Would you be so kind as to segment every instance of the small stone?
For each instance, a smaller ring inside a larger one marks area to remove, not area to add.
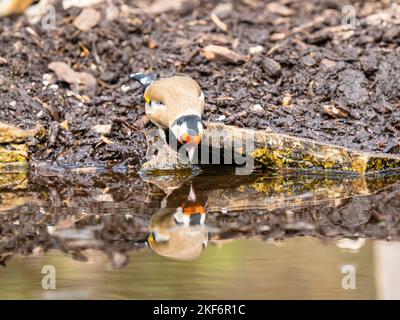
[[[125,93],[131,89],[129,85],[125,85],[121,86],[121,91]]]
[[[249,48],[249,53],[253,55],[256,54],[260,53],[264,50],[263,46],[259,45],[252,47]]]
[[[8,63],[8,62],[5,58],[1,57],[0,58],[0,65],[3,65]]]
[[[221,115],[215,120],[219,121],[223,121],[227,118],[226,117],[225,115]]]
[[[88,31],[98,24],[99,20],[100,22],[101,15],[98,11],[92,8],[85,8],[73,22],[74,26],[78,29],[85,32]]]
[[[263,107],[259,104],[256,104],[250,107],[250,111],[254,113],[259,114],[263,113],[264,111]]]
[[[284,98],[283,96],[282,102],[282,106],[288,106],[292,104],[292,97],[290,96],[285,96]]]
[[[276,41],[280,41],[285,39],[287,35],[284,33],[272,33],[270,37],[271,41],[276,42]]]
[[[331,70],[335,68],[336,64],[336,62],[325,58],[321,60],[321,66],[322,66],[328,70]]]
[[[150,120],[147,115],[143,115],[140,117],[134,122],[134,126],[139,128],[143,128],[148,124]]]
[[[114,84],[118,82],[119,78],[119,77],[118,73],[107,71],[100,76],[100,80],[101,80],[108,83]]]
[[[364,73],[358,70],[348,69],[340,72],[338,75],[339,84],[338,89],[343,95],[347,104],[355,106],[364,106],[364,104],[368,99],[368,91],[365,86],[366,80]]]
[[[267,73],[267,75],[273,78],[278,78],[281,74],[282,69],[280,63],[270,58],[267,58],[267,57],[263,60],[262,65],[263,70]]]
[[[42,78],[42,82],[44,86],[48,86],[49,84],[53,83],[55,79],[54,78],[52,75],[53,74],[45,73]]]
[[[110,133],[111,131],[112,126],[111,124],[101,125],[99,124],[92,127],[92,131],[93,131],[99,134],[106,135]]]
[[[153,49],[157,48],[158,45],[156,41],[151,39],[148,41],[148,48]]]
[[[211,12],[221,18],[225,18],[229,16],[233,10],[233,4],[231,3],[219,3]]]
[[[108,21],[112,21],[116,20],[119,16],[119,10],[117,6],[111,4],[111,5],[108,6],[106,10],[106,20]]]

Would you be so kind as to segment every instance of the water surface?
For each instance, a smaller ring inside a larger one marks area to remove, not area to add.
[[[397,271],[400,263],[399,224],[400,195],[399,176],[392,174],[370,177],[348,176],[328,176],[319,174],[261,173],[239,177],[227,170],[207,171],[197,175],[187,173],[179,175],[139,176],[133,173],[87,172],[72,172],[68,174],[43,176],[11,173],[1,175],[0,252],[0,298],[45,299],[316,299],[386,299],[399,298],[400,278]],[[45,290],[42,285],[44,265],[55,269],[55,289]]]

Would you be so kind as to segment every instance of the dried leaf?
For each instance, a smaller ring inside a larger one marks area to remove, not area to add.
[[[83,72],[76,72],[69,67],[66,63],[62,62],[53,62],[48,65],[48,68],[56,73],[58,79],[65,82],[69,83],[74,91],[83,91],[87,93],[93,94],[95,90],[97,85],[97,81],[95,77],[89,73]]]
[[[175,1],[167,0],[157,0],[150,5],[148,6],[142,6],[139,8],[133,8],[126,6],[124,7],[124,11],[127,11],[128,13],[135,14],[141,14],[145,13],[151,15],[156,15],[164,13],[170,11],[175,10],[179,10],[186,1],[187,0],[173,0]]]
[[[56,73],[57,77],[60,81],[63,81],[71,84],[76,82],[77,78],[77,73],[69,67],[66,63],[62,62],[53,62],[48,65],[48,68]]]
[[[227,24],[222,21],[221,21],[219,17],[213,13],[211,15],[211,19],[216,26],[224,32],[226,32],[228,31],[228,27]]]
[[[41,137],[45,134],[45,130],[43,126],[39,124],[33,129],[25,130],[16,127],[0,122],[0,144],[11,143],[11,142],[15,143],[19,143],[27,141],[31,137]]]
[[[286,16],[290,16],[294,14],[294,11],[286,6],[276,2],[272,2],[267,5],[266,10],[269,12],[283,16],[288,17]]]
[[[205,58],[209,60],[215,60],[219,59],[224,60],[231,63],[237,64],[241,63],[245,61],[245,58],[241,55],[227,48],[222,46],[213,45],[209,45],[204,48],[203,48],[202,52]]]
[[[349,115],[348,111],[345,110],[338,107],[336,107],[333,105],[325,105],[323,108],[324,113],[336,118],[341,117],[346,117]]]
[[[233,6],[231,3],[220,3],[212,10],[211,15],[211,19],[216,26],[223,31],[226,32],[228,31],[228,27],[226,23],[225,23],[220,19],[226,17],[232,12]]]
[[[72,7],[78,7],[80,8],[93,6],[100,3],[104,1],[105,0],[63,0],[62,4],[63,8],[64,9],[66,10]]]

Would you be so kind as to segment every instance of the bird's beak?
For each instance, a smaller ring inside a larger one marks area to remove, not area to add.
[[[183,138],[181,139],[180,140],[181,143],[184,143],[192,145],[199,145],[201,143],[202,137],[202,133],[200,133],[196,136],[188,135],[189,134],[183,135]]]

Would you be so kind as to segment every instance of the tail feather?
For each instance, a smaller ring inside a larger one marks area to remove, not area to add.
[[[132,73],[134,74],[130,74],[130,78],[138,82],[143,86],[146,87],[150,85],[151,83],[155,81],[157,76],[154,74]]]

